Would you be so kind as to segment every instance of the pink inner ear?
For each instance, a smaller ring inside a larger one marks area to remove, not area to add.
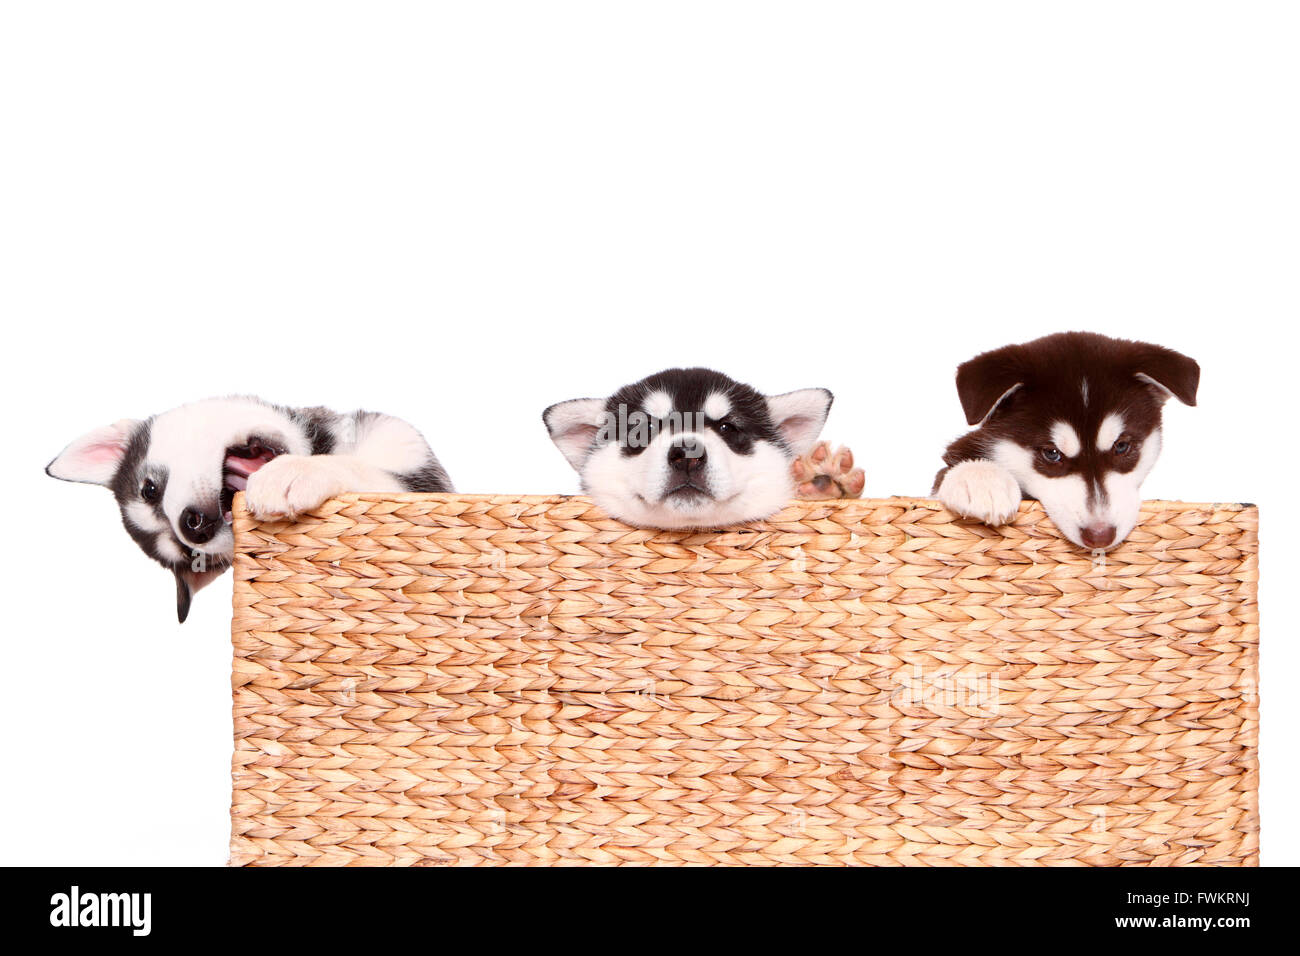
[[[78,470],[95,470],[109,474],[115,470],[118,463],[123,459],[126,449],[125,436],[98,440],[75,450],[68,456],[72,468]]]
[[[195,571],[187,569],[182,572],[193,595],[216,579],[224,572],[224,568],[204,571]]]
[[[802,432],[814,425],[814,420],[808,416],[796,415],[784,419],[780,424],[780,430],[787,439],[794,441],[798,440]]]
[[[820,418],[811,415],[795,414],[781,421],[778,427],[789,446],[797,454],[804,454],[815,442],[819,429]]]
[[[102,484],[107,485],[111,480],[128,447],[133,423],[126,419],[112,425],[93,430],[77,439],[46,467],[51,476],[64,480]]]
[[[99,444],[91,445],[79,451],[77,456],[88,464],[99,464],[115,462],[121,459],[125,450],[125,444],[118,442],[106,442]]]
[[[580,467],[578,461],[588,450],[597,436],[599,429],[595,424],[577,424],[567,428],[554,439],[565,456],[576,469]]]

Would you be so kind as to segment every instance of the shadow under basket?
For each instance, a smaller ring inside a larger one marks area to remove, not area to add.
[[[767,522],[710,533],[637,531],[610,519],[584,497],[363,494],[340,497],[295,522],[254,522],[237,500],[233,637],[234,747],[231,863],[236,864],[872,864],[975,865],[1258,864],[1257,510],[1249,505],[1148,502],[1136,531],[1115,551],[1097,559],[1061,538],[1036,504],[1024,504],[1014,524],[997,530],[957,519],[930,499],[795,502]]]

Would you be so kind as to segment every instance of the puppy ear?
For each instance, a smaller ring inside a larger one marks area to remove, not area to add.
[[[551,438],[574,469],[580,471],[605,419],[605,399],[576,399],[551,405],[543,413],[543,418]]]
[[[767,398],[770,415],[778,430],[796,456],[802,455],[811,449],[826,421],[833,399],[832,392],[821,388],[810,388]]]
[[[957,390],[968,425],[981,426],[1005,400],[1025,383],[1019,360],[1019,346],[1009,346],[981,354],[959,365],[956,375]]]
[[[1136,365],[1136,378],[1156,387],[1166,398],[1171,395],[1187,406],[1195,406],[1200,374],[1199,364],[1194,360],[1180,353],[1160,346],[1143,344]]]
[[[178,622],[184,623],[190,610],[193,595],[219,576],[225,569],[213,570],[195,571],[186,566],[174,567],[176,586],[177,608]]]
[[[95,429],[74,441],[46,466],[46,473],[52,477],[67,481],[98,484],[107,486],[113,478],[139,422],[132,419],[122,419],[110,425]]]

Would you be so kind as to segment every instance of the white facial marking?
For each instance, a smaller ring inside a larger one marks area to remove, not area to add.
[[[718,420],[724,418],[731,410],[731,404],[729,399],[725,394],[714,392],[709,395],[703,405],[703,412],[709,419]]]
[[[1154,465],[1161,449],[1161,432],[1156,428],[1143,443],[1137,465],[1128,473],[1111,472],[1105,476],[1104,483],[1106,498],[1104,521],[1116,526],[1116,542],[1122,541],[1136,525],[1141,504],[1140,487]]]
[[[1157,428],[1144,441],[1137,466],[1128,473],[1108,472],[1102,480],[1104,495],[1090,495],[1087,482],[1079,474],[1048,478],[1034,468],[1034,452],[1008,440],[1000,440],[994,448],[993,461],[1013,475],[1024,493],[1039,500],[1053,522],[1065,537],[1082,547],[1081,530],[1087,526],[1110,525],[1116,528],[1114,543],[1122,542],[1137,523],[1141,501],[1140,487],[1158,458],[1161,446],[1161,433]]]
[[[825,389],[806,389],[766,398],[767,409],[781,437],[751,442],[746,453],[736,452],[709,422],[724,419],[735,410],[732,387],[724,380],[705,381],[712,390],[697,408],[677,410],[669,388],[654,389],[639,400],[635,417],[657,419],[654,429],[629,421],[627,429],[603,429],[589,453],[574,463],[579,472],[583,491],[611,516],[634,526],[670,529],[712,529],[767,518],[792,499],[796,487],[791,467],[794,457],[810,449],[829,411],[833,395]],[[675,445],[689,443],[686,459],[669,457]]]
[[[1077,432],[1065,422],[1057,421],[1052,428],[1051,435],[1055,447],[1067,457],[1077,457],[1081,450],[1081,443]]]
[[[1051,477],[1044,476],[1034,468],[1034,451],[1009,440],[1001,440],[995,444],[993,460],[1012,474],[1023,491],[1029,496],[1039,500],[1060,531],[1069,539],[1079,544],[1079,530],[1087,524],[1087,507],[1088,491],[1085,480],[1078,475]]]
[[[1086,378],[1081,381],[1081,393],[1083,405],[1087,407],[1089,403],[1089,385]]]
[[[166,522],[160,519],[152,506],[142,500],[135,500],[127,503],[125,507],[126,516],[133,526],[141,530],[149,532],[157,532],[163,530],[166,526]]]
[[[638,455],[625,456],[615,443],[604,444],[589,455],[581,471],[583,490],[611,516],[637,526],[673,529],[713,528],[760,519],[779,509],[793,497],[794,487],[789,454],[768,441],[755,442],[749,455],[737,455],[720,436],[711,431],[674,433],[664,430]],[[707,457],[698,481],[708,488],[709,496],[680,497],[664,495],[672,474],[668,459],[668,449],[678,439],[692,440],[703,447]]]
[[[207,399],[160,414],[152,423],[146,461],[152,466],[166,470],[167,478],[162,501],[163,510],[181,540],[179,519],[184,509],[191,506],[215,510],[223,487],[223,472],[226,448],[244,441],[253,434],[282,445],[289,454],[310,454],[310,443],[296,424],[282,411],[251,398]],[[228,556],[232,553],[233,534],[229,526],[223,526],[210,541],[194,549],[207,554]]]
[[[673,408],[672,398],[664,391],[655,391],[646,396],[643,405],[646,412],[651,416],[658,419],[666,418]]]
[[[1125,422],[1122,416],[1117,413],[1111,413],[1104,419],[1099,428],[1097,439],[1097,450],[1103,451],[1109,450],[1115,443],[1123,432],[1125,427]]]
[[[184,554],[169,534],[163,533],[158,536],[155,540],[155,546],[160,556],[172,562],[180,562],[189,556]]]

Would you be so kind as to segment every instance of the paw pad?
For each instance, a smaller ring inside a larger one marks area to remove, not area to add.
[[[860,497],[865,485],[865,475],[861,468],[855,468],[852,452],[845,446],[833,450],[828,442],[820,442],[807,454],[796,459],[791,466],[797,498],[807,500],[819,500]]]

